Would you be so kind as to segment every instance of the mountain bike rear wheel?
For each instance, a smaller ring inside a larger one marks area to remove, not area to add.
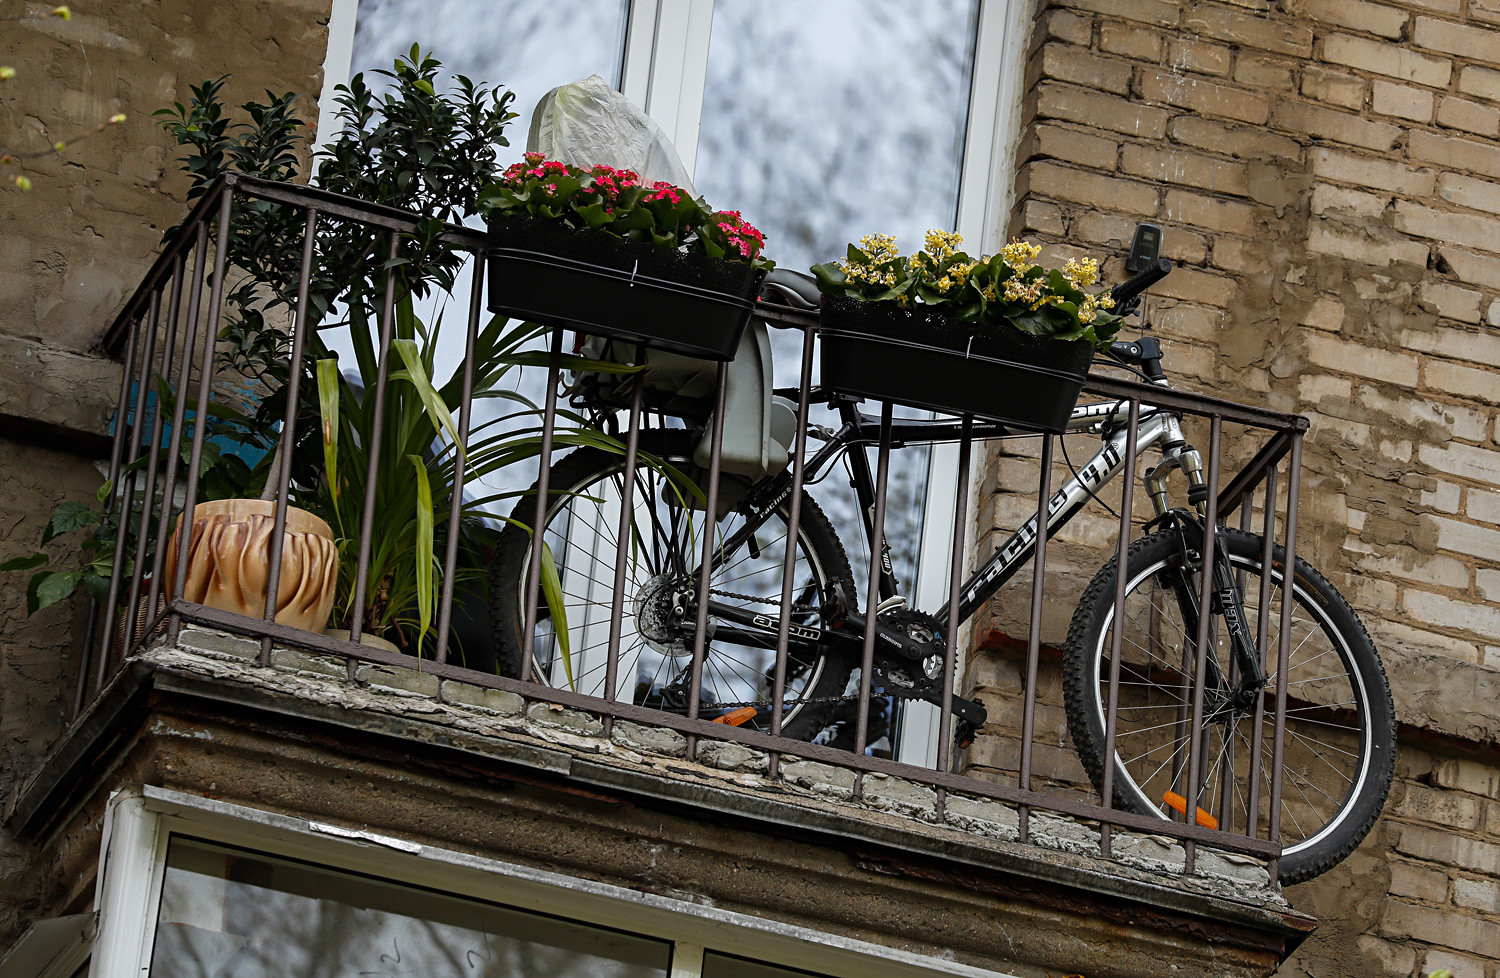
[[[684,713],[690,680],[697,581],[705,513],[690,506],[662,473],[643,458],[636,472],[622,618],[622,633],[614,699],[673,712]],[[565,657],[558,628],[543,600],[535,630],[532,677],[540,682],[603,696],[624,472],[622,456],[586,447],[565,456],[551,468],[545,538],[559,572],[568,640]],[[737,553],[717,556],[710,580],[714,602],[760,616],[765,622],[753,642],[725,638],[732,630],[710,615],[700,690],[700,717],[711,720],[749,703],[757,709],[747,728],[770,729],[775,659],[774,647],[787,534],[787,513],[783,503]],[[491,624],[503,674],[519,677],[523,652],[525,582],[532,553],[529,526],[535,518],[535,486],[518,502],[498,544],[490,579]],[[841,650],[793,645],[788,655],[781,735],[807,741],[824,729],[857,663]],[[797,535],[791,624],[818,629],[823,593],[832,580],[852,581],[847,555],[820,507],[804,492]],[[691,457],[689,431],[643,431],[641,452],[686,467]],[[742,514],[731,512],[714,527],[721,541],[744,523]]]
[[[1197,586],[1183,571],[1182,549],[1176,532],[1162,532],[1134,542],[1129,551],[1124,613],[1115,608],[1116,562],[1097,572],[1072,618],[1065,653],[1065,696],[1069,729],[1083,764],[1101,794],[1106,761],[1114,765],[1114,807],[1166,818],[1179,817],[1163,799],[1169,791],[1186,799],[1190,713],[1189,682],[1197,628],[1183,609],[1182,588]],[[1323,873],[1351,853],[1375,823],[1390,788],[1395,752],[1395,717],[1386,677],[1370,638],[1344,598],[1316,571],[1298,558],[1294,574],[1280,827],[1284,853],[1279,865],[1282,883],[1295,883]],[[1227,830],[1246,833],[1254,794],[1256,834],[1265,838],[1269,821],[1278,639],[1284,582],[1284,552],[1276,546],[1271,566],[1268,635],[1261,655],[1269,681],[1257,704],[1236,707],[1207,690],[1200,739],[1201,792],[1198,804]],[[1255,630],[1261,601],[1263,540],[1228,528],[1217,537],[1240,584],[1250,629]],[[1105,723],[1113,631],[1123,622],[1115,752],[1106,754]],[[1209,653],[1227,670],[1232,657],[1222,617],[1212,621]],[[1252,756],[1259,755],[1252,792]]]

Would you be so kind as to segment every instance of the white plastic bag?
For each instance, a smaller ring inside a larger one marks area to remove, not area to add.
[[[674,148],[658,124],[625,96],[611,88],[598,74],[551,90],[539,101],[533,113],[528,138],[528,151],[541,153],[547,158],[583,168],[601,163],[635,171],[645,182],[664,181],[694,193],[691,181]]]

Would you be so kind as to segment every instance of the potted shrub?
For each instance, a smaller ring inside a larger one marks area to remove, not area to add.
[[[1036,265],[1040,247],[1015,240],[997,255],[972,258],[960,250],[961,237],[954,232],[928,231],[925,248],[908,257],[900,255],[891,236],[874,233],[849,246],[846,260],[812,267],[822,297],[821,378],[823,386],[846,393],[1060,433],[1077,399],[1096,349],[1107,347],[1120,325],[1109,294],[1084,291],[1098,281],[1098,265],[1093,259],[1069,260],[1061,270]]]
[[[482,191],[479,208],[489,219],[490,310],[541,323],[569,326],[590,334],[638,342],[654,348],[712,360],[732,359],[750,315],[765,271],[774,264],[762,256],[763,235],[736,211],[715,211],[680,188],[660,182],[645,186],[633,171],[598,165],[585,169],[529,154]]]

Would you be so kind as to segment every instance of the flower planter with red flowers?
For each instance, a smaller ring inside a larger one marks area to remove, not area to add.
[[[662,183],[644,186],[634,172],[601,165],[584,170],[529,154],[482,194],[481,207],[488,215],[489,310],[519,318],[710,360],[732,360],[748,321],[769,261],[761,257],[762,235],[735,211],[715,212],[679,188]]]
[[[1076,403],[1096,349],[1107,346],[1119,326],[1107,294],[1091,295],[1081,290],[1097,280],[1097,265],[1090,260],[1069,261],[1064,269],[1048,271],[1030,263],[1041,249],[1015,241],[998,255],[975,260],[958,250],[960,236],[947,232],[929,231],[926,249],[906,258],[899,256],[889,235],[869,235],[850,247],[847,261],[813,266],[823,296],[819,337],[822,386],[833,391],[952,414],[968,415],[1027,429],[1062,432]]]

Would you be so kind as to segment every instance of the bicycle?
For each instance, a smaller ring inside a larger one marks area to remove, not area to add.
[[[1201,455],[1184,438],[1180,413],[1141,405],[1134,457],[1155,448],[1162,460],[1142,475],[1155,517],[1128,549],[1124,612],[1116,614],[1117,558],[1095,573],[1073,615],[1064,649],[1064,704],[1073,745],[1101,796],[1111,767],[1115,807],[1165,818],[1197,805],[1197,817],[1267,809],[1277,641],[1285,566],[1283,549],[1242,530],[1215,526],[1198,790],[1185,790],[1191,669],[1200,621],[1197,583],[1206,539]],[[545,538],[554,557],[567,627],[560,635],[544,605],[534,628],[531,678],[602,695],[604,674],[616,676],[613,697],[682,715],[690,707],[701,535],[712,522],[715,535],[697,716],[766,729],[770,718],[792,481],[789,470],[743,486],[723,476],[718,521],[703,519],[702,502],[676,488],[674,469],[702,476],[693,459],[705,415],[687,416],[685,428],[649,415],[639,434],[639,451],[656,462],[635,466],[622,622],[614,626],[621,653],[611,673],[607,659],[625,460],[615,452],[581,447],[550,466]],[[1344,858],[1371,829],[1388,793],[1394,763],[1395,715],[1380,658],[1350,606],[1325,578],[1299,557],[1294,568],[1282,820],[1281,880],[1290,883],[1316,876]],[[867,627],[845,549],[827,516],[804,488],[800,499],[780,732],[790,739],[814,739],[849,693]],[[944,704],[947,605],[930,614],[906,606],[885,547],[881,548],[871,689],[884,695]],[[533,486],[500,536],[491,572],[491,622],[503,673],[523,675],[525,593],[537,496]],[[1107,401],[1075,407],[1066,431],[1097,433],[1103,445],[1049,498],[1049,535],[1062,527],[1131,463],[1124,402]],[[873,539],[874,480],[864,446],[875,441],[881,421],[860,413],[853,399],[814,389],[808,398],[838,411],[839,429],[810,426],[809,436],[823,443],[805,460],[806,485],[815,484],[843,457],[860,503],[867,544]],[[965,622],[1034,555],[1038,521],[1034,515],[961,585],[957,618]],[[1108,358],[1167,389],[1159,340],[1114,342]],[[964,421],[890,420],[890,441],[896,445],[958,440]],[[986,721],[983,705],[955,694],[949,699],[960,746]],[[1122,622],[1115,749],[1110,757],[1106,732],[1115,622]],[[806,307],[817,298],[800,280],[774,274],[766,295]],[[1170,269],[1165,261],[1114,289],[1117,303],[1130,304]],[[1166,482],[1180,472],[1189,483],[1189,507],[1170,507]],[[1011,437],[1004,425],[970,420],[973,439]],[[602,425],[618,407],[583,398]]]

